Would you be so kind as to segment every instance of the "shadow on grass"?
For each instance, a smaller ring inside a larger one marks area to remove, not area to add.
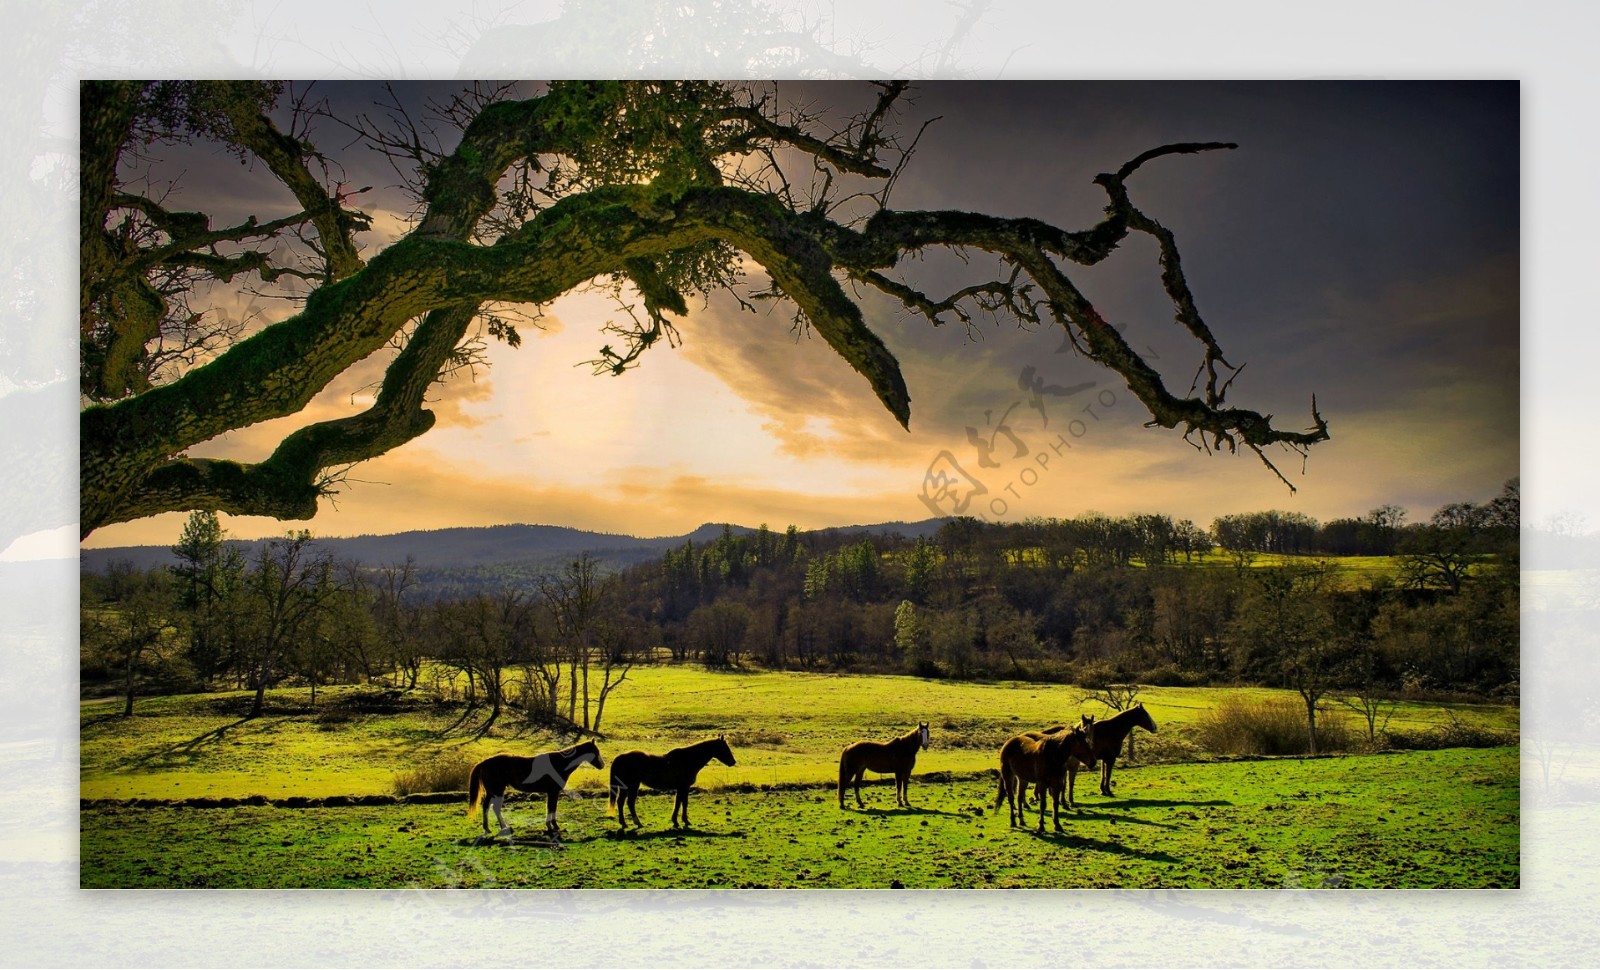
[[[1069,832],[1040,831],[1030,827],[1026,831],[1031,837],[1065,848],[1102,852],[1155,862],[1175,864],[1182,860],[1165,852],[1140,851],[1120,843],[1089,838]]]
[[[713,831],[691,828],[670,828],[658,830],[627,829],[622,831],[609,829],[604,835],[596,837],[617,840],[635,840],[725,838],[735,838],[742,839],[747,837],[747,833],[741,830],[725,831]]]
[[[888,808],[869,807],[846,808],[859,814],[878,816],[932,815],[954,817],[960,817],[965,813],[945,811],[938,809],[915,806]]]
[[[1233,802],[1220,799],[1199,800],[1126,798],[1113,796],[1102,803],[1108,806],[1114,804],[1120,807],[1151,807],[1234,806]]]
[[[557,841],[541,835],[537,836],[487,836],[467,837],[454,840],[454,845],[471,848],[501,848],[528,847],[548,849],[561,849],[568,846],[591,842],[610,837],[604,833],[578,837],[564,836]]]
[[[1114,824],[1120,823],[1170,829],[1179,827],[1173,824],[1138,818],[1130,815],[1101,811],[1090,810],[1080,805],[1074,817],[1080,819],[1103,820]]]
[[[178,742],[134,759],[131,763],[142,768],[166,768],[192,765],[203,754],[204,750],[223,742],[233,730],[250,723],[264,723],[264,719],[244,717],[234,722],[217,727],[185,741]]]
[[[120,723],[125,724],[131,723],[132,719],[125,716],[120,709],[114,712],[99,714],[90,714],[80,715],[80,732],[100,726]],[[134,717],[138,717],[140,712],[136,711]]]

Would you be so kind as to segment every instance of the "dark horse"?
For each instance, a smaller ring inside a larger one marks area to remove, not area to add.
[[[1026,806],[1026,785],[1038,784],[1042,793],[1047,787],[1054,799],[1053,821],[1056,831],[1062,831],[1059,812],[1063,792],[1067,790],[1067,773],[1076,769],[1070,765],[1074,759],[1091,769],[1096,763],[1090,733],[1081,726],[1051,734],[1035,732],[1017,735],[1006,742],[1000,751],[1001,767],[998,797],[993,807],[997,811],[1001,802],[1008,802],[1012,825],[1025,824]],[[1040,795],[1038,831],[1044,830],[1044,798]],[[1069,793],[1067,801],[1070,809],[1075,807]]]
[[[489,832],[487,818],[491,806],[500,825],[499,835],[509,835],[512,829],[505,823],[502,813],[505,792],[508,787],[527,793],[544,793],[547,797],[546,831],[552,839],[560,837],[556,822],[557,800],[565,787],[567,778],[580,765],[589,764],[598,769],[605,764],[594,741],[586,741],[561,751],[538,754],[532,757],[498,754],[481,761],[472,768],[469,776],[467,813],[471,814],[481,799],[483,804],[483,827],[486,836]]]
[[[895,777],[895,795],[897,807],[909,807],[908,783],[919,750],[929,746],[929,724],[923,721],[917,728],[887,743],[864,740],[850,744],[843,751],[840,758],[838,796],[840,809],[845,808],[845,788],[853,783],[858,808],[864,808],[859,789],[863,774],[869,770],[880,773],[892,773]]]
[[[1126,740],[1134,727],[1140,727],[1157,734],[1156,724],[1141,702],[1109,718],[1095,723],[1093,735],[1093,748],[1101,764],[1101,795],[1112,797],[1111,777],[1113,767]],[[1058,725],[1047,729],[1044,733],[1051,734],[1065,730],[1064,726]]]
[[[675,792],[672,827],[678,827],[680,809],[684,828],[690,825],[687,807],[689,791],[699,773],[713,757],[729,767],[737,764],[725,738],[719,737],[657,755],[635,750],[616,755],[612,760],[610,776],[610,799],[617,807],[617,816],[623,830],[627,829],[623,813],[624,804],[636,827],[643,827],[636,813],[636,799],[641,785],[657,790]]]

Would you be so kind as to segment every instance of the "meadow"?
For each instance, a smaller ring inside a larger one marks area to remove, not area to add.
[[[639,802],[645,830],[619,837],[607,812],[603,771],[578,770],[559,811],[565,837],[559,848],[541,838],[542,802],[512,797],[506,811],[517,836],[481,846],[461,795],[395,797],[396,775],[436,759],[474,760],[495,752],[533,753],[562,741],[503,721],[487,736],[476,736],[457,707],[371,687],[325,688],[313,707],[304,691],[276,691],[264,716],[246,720],[247,695],[187,695],[143,700],[134,719],[118,718],[113,702],[83,703],[81,752],[81,882],[86,887],[403,887],[407,886],[698,887],[1512,887],[1518,883],[1518,753],[1515,747],[1374,753],[1315,758],[1227,759],[1199,747],[1195,727],[1223,697],[1282,698],[1283,691],[1148,687],[1140,694],[1160,731],[1136,734],[1137,761],[1117,767],[1115,797],[1102,797],[1093,776],[1078,779],[1078,810],[1063,813],[1064,834],[1047,831],[1012,830],[1005,808],[994,814],[996,750],[1015,732],[1107,709],[1069,686],[767,672],[710,672],[686,665],[636,668],[613,698],[601,748],[608,757],[634,747],[659,751],[714,734],[727,735],[739,764],[707,766],[691,801],[693,829],[669,830],[670,800],[648,794]],[[851,740],[899,735],[920,720],[931,721],[933,746],[919,756],[909,809],[896,809],[887,784],[864,785],[866,810],[837,808],[837,751]],[[1518,711],[1499,705],[1399,704],[1390,729],[1420,731],[1455,721],[1515,735]]]

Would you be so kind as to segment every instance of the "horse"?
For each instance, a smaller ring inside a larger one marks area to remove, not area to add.
[[[1125,741],[1134,727],[1142,727],[1153,733],[1157,733],[1156,724],[1141,702],[1126,710],[1096,723],[1093,736],[1093,747],[1101,765],[1101,795],[1112,797],[1111,777],[1113,768]],[[1065,730],[1064,726],[1058,725],[1045,729],[1045,734],[1052,734]],[[1038,796],[1042,801],[1043,795],[1041,791]]]
[[[672,825],[676,829],[681,809],[683,827],[690,827],[687,805],[689,790],[699,773],[713,757],[731,768],[737,764],[725,737],[718,737],[656,755],[636,750],[617,755],[611,761],[609,804],[616,804],[618,821],[624,831],[627,827],[623,812],[624,804],[636,827],[643,828],[636,812],[636,800],[641,784],[657,790],[675,792]]]
[[[1066,730],[1065,725],[1057,725],[1041,730],[1024,732],[1022,736],[1037,741]],[[1085,764],[1076,757],[1069,757],[1067,764],[1068,792],[1071,792],[1075,786],[1075,777],[1078,771]],[[1095,719],[1094,715],[1082,714],[1080,718],[1080,727],[1093,745]],[[1030,786],[1026,782],[1021,785],[1018,797],[1024,804],[1028,799]],[[1035,796],[1042,802],[1045,792],[1043,784],[1036,784],[1034,788]],[[1069,794],[1069,806],[1074,804]],[[1093,767],[1092,762],[1088,767]]]
[[[908,783],[919,750],[929,747],[929,724],[923,721],[917,728],[886,743],[867,740],[854,742],[843,749],[840,760],[838,789],[839,807],[845,809],[845,789],[853,782],[858,808],[865,808],[859,790],[863,774],[869,770],[880,773],[892,773],[895,777],[896,807],[909,807]]]
[[[553,839],[559,838],[556,816],[557,800],[565,787],[567,778],[580,765],[589,764],[598,769],[605,764],[594,741],[585,741],[557,752],[541,753],[531,757],[506,754],[497,754],[481,761],[472,768],[469,776],[467,815],[471,815],[475,807],[482,801],[484,836],[489,834],[487,818],[491,806],[500,825],[499,836],[509,835],[512,829],[505,823],[502,812],[505,791],[509,787],[524,792],[545,794],[547,798],[546,833]]]
[[[1009,804],[1012,825],[1025,824],[1026,808],[1025,792],[1027,784],[1038,784],[1041,791],[1048,787],[1054,799],[1054,824],[1056,831],[1063,831],[1059,818],[1061,798],[1072,760],[1076,759],[1092,769],[1096,763],[1090,733],[1080,726],[1047,735],[1037,731],[1038,738],[1021,733],[1007,741],[1000,751],[1001,766],[998,796],[994,805],[995,812],[1003,801]],[[1041,794],[1038,831],[1044,831],[1044,801]],[[1068,794],[1068,809],[1076,807]]]

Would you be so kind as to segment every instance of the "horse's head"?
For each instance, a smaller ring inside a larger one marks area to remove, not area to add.
[[[574,749],[577,759],[577,763],[588,763],[597,769],[604,768],[604,762],[600,752],[595,742],[591,740],[583,742]]]
[[[1076,759],[1086,767],[1091,769],[1096,767],[1097,761],[1093,746],[1093,729],[1092,721],[1089,730],[1085,729],[1082,725],[1075,727],[1064,735],[1068,755]]]
[[[930,745],[930,728],[928,722],[920,722],[918,734],[920,749],[928,749]]]
[[[713,757],[720,761],[726,765],[731,767],[736,765],[736,761],[730,747],[727,742],[724,736],[719,736],[717,745],[713,750]]]
[[[1145,708],[1142,701],[1133,708],[1137,711],[1137,718],[1135,722],[1137,725],[1144,728],[1152,733],[1157,733],[1157,727],[1151,716]]]

